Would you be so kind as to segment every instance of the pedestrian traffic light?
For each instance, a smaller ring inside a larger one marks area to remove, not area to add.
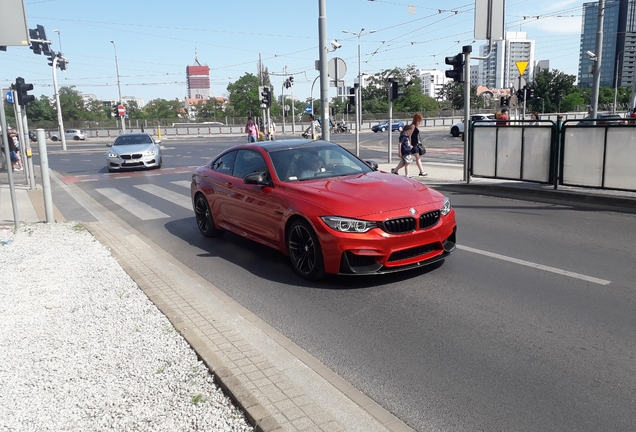
[[[294,77],[292,76],[289,77],[289,82],[290,86],[293,86]]]
[[[399,81],[395,81],[391,82],[391,100],[395,100],[396,99],[404,94],[404,91],[400,88],[404,87],[404,83],[398,82]]]
[[[33,84],[26,84],[24,78],[18,77],[13,87],[17,94],[18,105],[25,106],[29,103],[35,101],[35,95],[29,95],[28,92],[34,88]]]
[[[528,89],[527,90],[526,96],[527,100],[531,100],[535,98],[535,90],[532,88]]]
[[[264,89],[263,90],[260,95],[261,97],[261,103],[269,107],[271,106],[271,92],[270,87],[266,86],[262,88]]]
[[[517,102],[519,103],[523,103],[524,99],[525,88],[523,89],[521,89],[517,90],[516,94],[517,98]]]
[[[455,56],[449,57],[445,57],[445,64],[453,66],[453,70],[449,70],[445,71],[445,76],[452,79],[456,82],[464,82],[464,73],[463,68],[464,64],[463,53],[460,53]]]

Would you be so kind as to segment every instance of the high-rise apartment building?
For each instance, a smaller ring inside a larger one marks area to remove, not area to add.
[[[636,53],[636,0],[605,0],[603,27],[603,41],[600,70],[600,87],[631,86],[635,77]],[[589,88],[593,87],[593,75],[592,66],[596,63],[588,56],[588,51],[595,54],[598,17],[598,2],[583,3],[583,16],[579,60],[578,83],[579,87]]]
[[[444,71],[434,70],[418,69],[418,75],[421,80],[422,84],[422,90],[423,94],[427,95],[434,99],[439,100],[441,91],[443,86],[448,82],[453,80],[446,78]]]
[[[196,60],[197,65],[186,67],[187,86],[188,92],[188,98],[195,99],[202,99],[206,100],[210,98],[211,94],[210,89],[209,66],[203,66]]]
[[[505,40],[497,41],[493,42],[492,49],[492,53],[488,59],[480,61],[479,66],[477,80],[479,84],[492,89],[498,89],[514,87],[519,89],[519,72],[517,66],[518,61],[528,62],[522,81],[521,86],[527,84],[526,80],[530,81],[534,75],[534,57],[535,41],[527,39],[527,32],[507,32]],[[480,47],[480,56],[486,56],[489,51],[490,45],[484,45]]]

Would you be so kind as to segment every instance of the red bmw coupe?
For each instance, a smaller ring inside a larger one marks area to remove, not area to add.
[[[229,231],[269,246],[289,256],[294,271],[304,279],[315,280],[329,274],[361,275],[387,273],[415,268],[441,260],[454,251],[456,240],[455,214],[447,197],[415,180],[379,171],[338,145],[330,142],[307,140],[285,140],[242,144],[228,149],[204,166],[197,168],[192,176],[191,195],[197,224],[200,231],[205,237],[214,237]]]

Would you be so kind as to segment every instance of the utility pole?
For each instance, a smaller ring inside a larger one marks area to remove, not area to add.
[[[326,141],[330,140],[329,119],[329,90],[328,67],[327,27],[326,12],[326,0],[319,0],[319,51],[320,73],[321,114],[322,122],[322,139]]]
[[[591,117],[595,119],[597,116],[599,91],[600,87],[600,81],[602,58],[603,33],[605,2],[605,0],[599,0],[598,4],[597,25],[597,30],[595,51],[596,59],[594,63],[593,85],[591,99],[592,106],[591,109]]]

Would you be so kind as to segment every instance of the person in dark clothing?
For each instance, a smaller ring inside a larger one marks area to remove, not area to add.
[[[414,128],[411,124],[404,127],[399,139],[400,145],[398,153],[400,161],[396,167],[390,171],[394,174],[398,174],[399,169],[404,168],[405,172],[405,176],[408,176],[408,166],[413,159],[411,146],[410,142],[410,138]]]
[[[421,114],[417,113],[413,116],[412,127],[413,125],[413,131],[410,138],[412,147],[411,151],[414,158],[417,166],[419,170],[419,176],[427,176],[427,173],[423,172],[423,169],[421,161],[421,156],[425,155],[425,150],[421,141],[420,134],[418,127],[422,120]]]

